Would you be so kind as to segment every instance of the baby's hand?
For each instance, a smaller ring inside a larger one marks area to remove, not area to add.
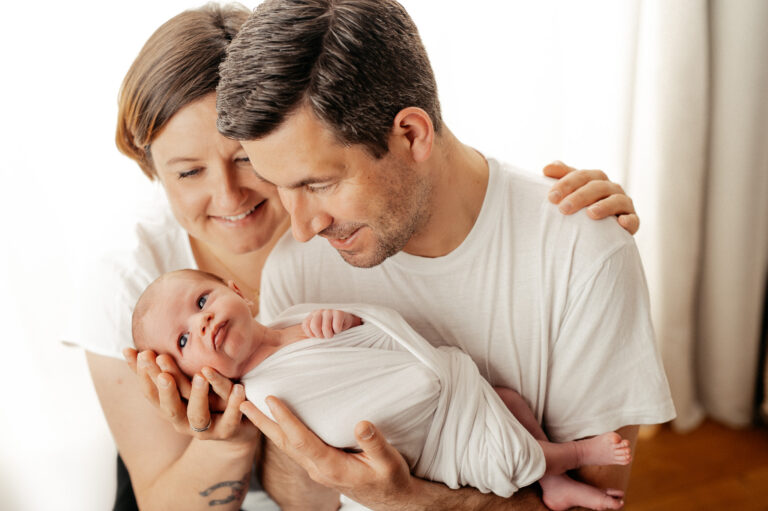
[[[302,328],[307,337],[326,338],[330,338],[334,335],[343,331],[362,324],[361,318],[352,314],[338,310],[316,310],[312,312],[306,317],[302,323]]]

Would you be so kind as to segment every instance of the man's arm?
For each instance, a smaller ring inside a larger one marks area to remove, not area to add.
[[[256,406],[246,401],[241,406],[241,411],[280,449],[307,472],[312,480],[331,488],[376,511],[421,511],[450,509],[500,511],[546,511],[536,490],[526,489],[507,499],[491,494],[484,494],[473,488],[452,490],[443,485],[412,476],[405,460],[386,440],[373,424],[363,420],[355,428],[355,437],[363,452],[358,453],[348,453],[327,445],[315,435],[276,398],[268,397],[267,403],[277,422],[271,420],[258,410]]]

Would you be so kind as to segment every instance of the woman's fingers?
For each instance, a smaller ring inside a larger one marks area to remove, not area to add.
[[[240,410],[240,405],[245,399],[245,394],[243,384],[234,384],[232,388],[227,404],[226,408],[221,416],[217,419],[215,424],[216,434],[225,438],[232,436],[241,425],[242,414]]]
[[[133,372],[137,374],[137,359],[138,353],[136,349],[130,348],[125,348],[122,353],[126,361]]]
[[[178,367],[174,359],[170,356],[166,354],[161,354],[156,357],[156,362],[158,366],[162,371],[171,375],[174,379],[180,395],[186,399],[189,398],[191,391],[191,381]]]
[[[548,195],[550,202],[560,205],[561,211],[565,213],[574,212],[592,202],[585,202],[585,192],[584,188],[597,185],[607,185],[611,186],[611,193],[624,193],[620,186],[607,180],[607,176],[601,170],[579,170],[571,172],[553,184]],[[594,188],[588,193],[595,193]],[[609,193],[603,196],[611,195]],[[571,203],[566,206],[569,201]]]
[[[567,174],[575,170],[575,169],[571,167],[560,161],[555,161],[544,167],[543,172],[546,176],[551,178],[560,179]]]
[[[638,215],[634,213],[630,214],[626,214],[618,216],[618,221],[621,226],[631,234],[633,235],[639,230],[640,222]]]
[[[204,367],[201,371],[203,375],[209,383],[215,394],[209,394],[209,406],[212,411],[224,411],[228,405],[228,401],[233,388],[233,384],[231,380],[223,376],[213,369],[209,367]]]
[[[155,356],[154,352],[147,350],[138,354],[137,359],[137,377],[139,378],[140,386],[145,397],[157,407],[159,403],[158,389],[156,383],[156,378],[161,373],[160,369],[155,362]]]
[[[157,385],[159,394],[160,408],[178,431],[182,431],[187,427],[186,408],[180,397],[176,384],[176,380],[169,374],[165,373],[161,373],[157,378]]]
[[[207,380],[199,374],[194,375],[191,392],[187,407],[187,417],[190,428],[194,428],[202,430],[211,425],[211,419],[208,396],[209,384]]]

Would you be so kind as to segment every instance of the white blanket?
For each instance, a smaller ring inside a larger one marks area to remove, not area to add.
[[[455,348],[435,348],[411,328],[399,314],[389,309],[372,305],[304,304],[287,309],[271,326],[278,328],[300,323],[309,312],[319,308],[344,310],[362,317],[365,323],[328,339],[306,339],[287,346],[268,358],[243,378],[247,397],[267,415],[272,417],[264,401],[267,396],[273,395],[283,400],[302,421],[328,444],[339,448],[356,449],[353,427],[361,420],[368,420],[375,424],[408,461],[414,474],[423,478],[442,482],[453,489],[467,485],[505,497],[540,478],[544,474],[545,462],[540,446],[508,410],[491,386],[480,375],[475,364],[466,354]]]

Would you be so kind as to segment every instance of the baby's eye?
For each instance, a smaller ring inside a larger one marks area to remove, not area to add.
[[[208,296],[206,293],[198,298],[197,303],[198,308],[202,309],[205,305],[207,301],[208,297]]]
[[[189,335],[190,334],[186,333],[180,336],[178,340],[178,345],[180,349],[183,349],[186,345],[188,341]]]

